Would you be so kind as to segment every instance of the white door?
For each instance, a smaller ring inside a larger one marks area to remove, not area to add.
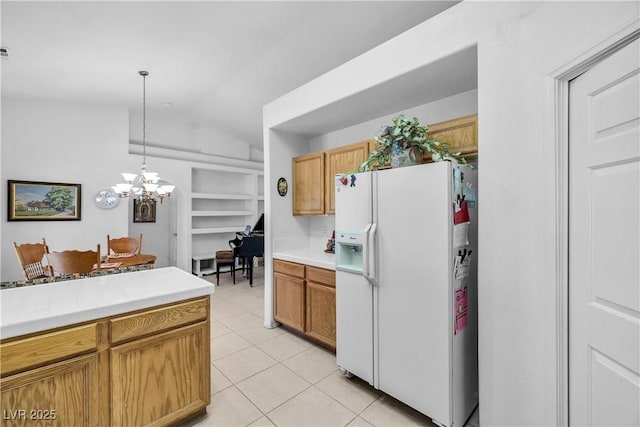
[[[639,208],[640,188],[639,158],[640,154],[640,44],[636,41],[607,58],[570,83],[569,138],[569,423],[576,426],[640,426],[640,279],[639,268],[640,212]]]

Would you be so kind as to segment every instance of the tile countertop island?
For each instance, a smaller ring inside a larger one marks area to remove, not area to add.
[[[317,267],[331,270],[335,270],[335,253],[325,253],[323,249],[326,245],[326,239],[315,239],[311,238],[308,245],[300,247],[291,247],[290,241],[276,242],[275,249],[272,254],[273,258]]]
[[[40,285],[0,290],[0,338],[5,339],[31,333],[115,315],[197,297],[213,294],[215,289],[210,283],[185,272],[175,267],[157,269],[44,284]]]
[[[162,268],[0,290],[1,307],[0,352],[0,405],[3,412],[19,420],[37,420],[36,424],[117,426],[149,425],[162,426],[176,425],[204,413],[211,400],[210,364],[210,296],[216,288],[212,284],[174,267]]]

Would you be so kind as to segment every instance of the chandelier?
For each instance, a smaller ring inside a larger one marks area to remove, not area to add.
[[[175,186],[160,180],[158,173],[152,172],[147,172],[146,165],[146,78],[150,73],[146,71],[138,71],[143,78],[143,114],[142,127],[143,135],[142,139],[143,147],[143,160],[141,164],[141,170],[140,174],[128,173],[121,173],[126,183],[117,184],[112,187],[117,195],[122,198],[130,197],[138,199],[141,201],[158,200],[162,203],[164,197],[169,197],[175,188]]]

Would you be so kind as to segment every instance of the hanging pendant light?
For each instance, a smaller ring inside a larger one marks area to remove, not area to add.
[[[150,73],[146,71],[138,71],[143,78],[143,136],[142,140],[143,146],[143,160],[141,164],[141,170],[140,174],[128,173],[121,173],[126,183],[117,184],[112,187],[118,196],[122,198],[130,197],[139,199],[141,201],[158,200],[162,203],[164,197],[169,197],[176,187],[161,180],[157,173],[153,172],[147,172],[146,165],[146,78]]]

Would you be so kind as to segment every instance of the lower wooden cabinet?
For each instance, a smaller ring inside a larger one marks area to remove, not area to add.
[[[278,260],[274,260],[274,318],[283,324],[295,329],[335,350],[336,340],[335,283],[335,271]]]
[[[299,264],[283,261],[274,261],[274,318],[278,321],[291,327],[301,332],[304,332],[304,308],[305,304],[304,293],[304,281],[305,273],[304,266]]]
[[[336,339],[336,319],[335,312],[336,298],[335,287],[325,285],[312,282],[307,282],[306,287],[307,292],[306,297],[306,324],[305,333],[314,338],[330,346],[335,347]]]
[[[280,273],[274,273],[274,316],[276,320],[289,326],[301,332],[304,332],[304,309],[305,305],[304,294],[304,279],[285,275]]]
[[[1,394],[2,426],[99,426],[99,402],[101,398],[108,400],[108,396],[100,396],[97,355],[93,354],[73,358],[64,361],[22,372],[0,379]]]
[[[210,388],[209,376],[210,366],[208,354],[209,342],[207,338],[209,331],[205,324],[201,323],[172,331],[133,341],[111,349],[112,424],[122,426],[145,426],[160,422],[166,424],[180,420],[195,410],[204,408],[209,400]]]
[[[204,411],[210,402],[210,298],[207,296],[102,319],[89,323],[70,326],[5,340],[0,345],[0,388],[2,415],[2,426],[121,426],[172,425]]]

